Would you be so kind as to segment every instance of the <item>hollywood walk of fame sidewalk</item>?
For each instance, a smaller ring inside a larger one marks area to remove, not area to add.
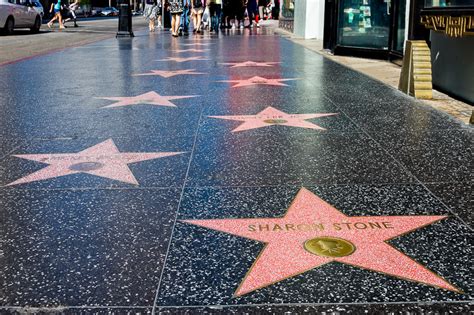
[[[242,31],[175,39],[168,34],[137,32],[135,39],[110,39],[0,67],[0,92],[0,212],[0,305],[0,313],[25,312],[99,313],[228,314],[321,313],[440,312],[467,313],[472,306],[472,225],[471,191],[472,129],[400,93],[265,30]],[[58,80],[54,74],[68,69],[77,64],[73,79]]]

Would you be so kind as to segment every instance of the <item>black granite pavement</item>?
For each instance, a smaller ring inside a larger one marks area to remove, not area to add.
[[[138,32],[133,39],[111,39],[0,67],[0,313],[31,312],[35,313],[98,314],[158,313],[167,314],[274,314],[327,313],[433,312],[472,313],[473,283],[472,128],[426,106],[397,91],[262,29],[174,39],[167,33]],[[241,296],[233,295],[264,247],[264,243],[184,223],[188,220],[282,217],[302,186],[348,216],[449,216],[443,220],[390,240],[389,244],[460,290],[455,292],[336,262],[293,276]],[[336,115],[305,120],[325,130],[293,127],[280,122],[232,133],[243,122],[209,117],[255,115],[270,106],[288,114],[332,113]],[[120,107],[105,108],[115,102],[104,98],[137,96],[153,91],[162,96],[197,96],[170,100],[176,107],[154,105],[147,99]],[[243,80],[256,76],[268,79],[296,79],[282,82],[288,86],[261,85],[232,87],[233,83],[220,81]],[[136,74],[191,69],[201,74],[166,77]],[[266,67],[234,67],[222,63],[278,62]],[[179,62],[161,60],[170,57],[200,56],[202,60]],[[139,162],[120,160],[119,153],[139,153]],[[175,151],[176,155],[143,160],[146,154]],[[87,150],[105,142],[114,144],[107,149]],[[138,183],[130,184],[130,173]]]

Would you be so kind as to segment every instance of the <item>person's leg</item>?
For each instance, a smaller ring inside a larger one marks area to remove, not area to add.
[[[180,23],[180,15],[178,14],[174,15],[176,16],[176,20],[175,25],[176,28],[175,33],[177,35],[179,31]]]
[[[197,15],[197,32],[201,32],[201,25],[202,19],[202,15],[203,14],[199,13]]]
[[[59,11],[58,16],[58,17],[60,28],[64,28],[64,26],[61,13]]]
[[[72,16],[74,24],[74,28],[75,27],[79,26],[77,24],[77,18],[75,12],[76,11],[71,11]]]
[[[173,36],[177,35],[175,33],[176,15],[176,14],[172,14],[171,23],[171,31]]]
[[[211,3],[209,7],[209,11],[210,29],[211,33],[214,29],[215,23],[215,13],[216,15],[215,8],[215,4],[213,3]]]
[[[217,5],[216,11],[217,17],[216,21],[217,25],[216,29],[217,29],[218,32],[218,28],[219,29],[222,17],[222,10],[221,5]]]
[[[53,17],[48,23],[48,27],[51,27],[58,18],[58,14],[56,11]]]
[[[194,34],[197,30],[197,21],[196,12],[193,8],[191,11],[191,22],[193,26],[193,32]]]
[[[186,33],[184,34],[188,34],[189,32],[190,18],[189,14],[190,12],[190,8],[188,7],[186,8],[184,8],[184,22],[183,20],[184,30],[182,30]]]

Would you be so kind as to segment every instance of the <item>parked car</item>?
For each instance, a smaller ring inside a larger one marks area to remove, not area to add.
[[[117,16],[119,14],[119,10],[113,7],[107,7],[103,9],[102,9],[100,13],[100,15],[105,16]]]
[[[40,1],[38,0],[31,0],[32,5],[33,3],[33,8],[39,13],[41,18],[43,18],[44,14],[44,9]]]
[[[14,29],[21,28],[29,28],[34,33],[39,32],[41,25],[41,15],[36,9],[35,5],[29,0],[0,0],[0,27],[2,32],[6,34],[13,34]]]

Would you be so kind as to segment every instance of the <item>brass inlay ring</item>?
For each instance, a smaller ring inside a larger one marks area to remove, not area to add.
[[[288,122],[287,120],[281,119],[268,119],[263,121],[266,123],[269,124],[283,124]]]
[[[326,257],[342,257],[351,255],[356,249],[355,245],[349,241],[344,239],[332,237],[318,237],[311,239],[307,240],[304,244],[304,248],[309,252],[316,255]]]

